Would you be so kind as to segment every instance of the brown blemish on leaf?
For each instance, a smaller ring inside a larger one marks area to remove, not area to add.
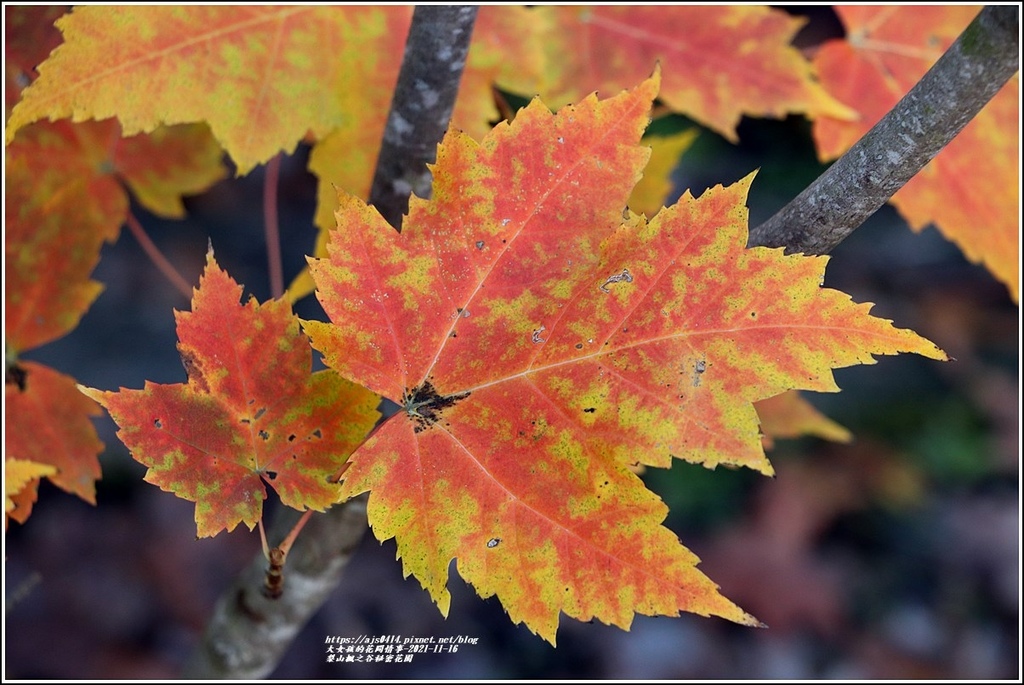
[[[179,353],[190,384],[199,392],[210,393],[209,387],[205,380],[204,375],[194,355],[191,353],[182,349],[179,344]]]
[[[416,423],[414,432],[419,433],[433,425],[440,420],[442,410],[452,406],[457,402],[469,396],[469,392],[459,393],[447,396],[440,396],[429,380],[414,390],[407,390],[403,402],[403,408]]]
[[[5,379],[5,385],[16,385],[21,392],[24,392],[26,388],[27,374],[23,367],[20,366],[15,363],[6,368]]]

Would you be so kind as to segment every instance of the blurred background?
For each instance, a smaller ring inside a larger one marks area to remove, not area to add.
[[[414,579],[403,580],[393,541],[379,544],[368,532],[335,593],[295,641],[272,678],[892,679],[1020,679],[1020,318],[1004,287],[930,228],[918,236],[887,206],[832,253],[825,284],[877,305],[872,312],[931,339],[957,361],[941,363],[910,356],[880,358],[878,364],[836,371],[841,394],[808,396],[815,405],[855,434],[849,445],[813,439],[780,440],[770,452],[777,478],[722,468],[712,471],[683,463],[643,475],[672,510],[666,524],[703,560],[701,568],[729,597],[770,626],[762,631],[695,616],[636,618],[631,631],[563,620],[555,649],[506,617],[497,600],[482,601],[451,571],[452,608],[446,621]],[[105,415],[96,425],[106,446],[95,508],[45,483],[26,525],[12,524],[5,537],[5,676],[14,679],[173,679],[197,642],[217,596],[260,549],[258,535],[242,530],[196,541],[192,505],[141,481],[145,470],[130,458]],[[175,346],[173,311],[190,305],[151,265],[131,235],[124,231],[116,244],[106,246],[94,277],[107,287],[71,335],[26,354],[101,390],[185,381]],[[752,226],[764,220],[820,174],[807,121],[744,119],[738,147],[705,130],[675,172],[676,194],[734,182],[759,168],[749,201]],[[226,182],[187,202],[188,220],[168,223],[132,207],[157,244],[194,284],[202,268],[209,239],[221,266],[261,301],[269,296],[261,201],[263,170]],[[298,273],[314,243],[315,178],[305,170],[308,148],[283,160],[279,193],[286,281]],[[428,637],[469,636],[479,640],[453,654],[424,654],[405,664],[327,664],[325,636],[391,635]],[[324,318],[311,296],[296,307],[303,318]],[[672,117],[667,129],[689,126],[683,117]]]

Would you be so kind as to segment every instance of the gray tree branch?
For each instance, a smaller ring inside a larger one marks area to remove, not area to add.
[[[183,670],[182,677],[194,679],[234,679],[247,680],[264,678],[274,670],[297,634],[340,582],[342,572],[367,529],[365,496],[334,507],[324,514],[312,515],[288,555],[284,573],[284,594],[278,599],[268,599],[262,592],[268,562],[261,552],[240,574],[233,584],[219,599],[200,643]],[[283,510],[269,534],[271,540],[281,541],[298,519],[298,511]]]
[[[946,146],[1019,69],[1019,6],[986,6],[949,49],[903,99],[859,141],[812,184],[772,217],[751,231],[747,246],[785,247],[788,252],[823,254],[831,250],[876,211]]]
[[[233,585],[218,601],[201,642],[182,672],[184,677],[195,679],[253,679],[266,677],[274,670],[297,634],[337,586],[352,553],[367,530],[366,496],[333,507],[326,514],[312,515],[287,556],[283,596],[273,601],[262,593],[268,562],[261,552],[238,577]],[[429,198],[431,175],[426,165],[435,160],[437,147],[449,123],[478,7],[421,6],[415,9],[369,201],[398,229],[412,191]],[[298,512],[284,510],[269,535],[272,544],[283,539],[298,519]]]
[[[422,198],[430,198],[432,176],[427,166],[436,160],[436,148],[449,124],[469,48],[470,39],[478,8],[474,6],[438,6],[424,5],[415,7],[411,28],[378,159],[369,201],[391,225],[400,230],[402,218],[408,209],[410,192]]]

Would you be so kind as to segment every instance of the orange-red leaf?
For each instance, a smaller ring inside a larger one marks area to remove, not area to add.
[[[129,200],[122,179],[148,209],[166,216],[182,215],[181,194],[199,192],[224,175],[220,151],[203,126],[197,125],[160,129],[151,135],[122,139],[116,122],[89,122],[77,125],[64,121],[36,124],[25,130],[6,150],[5,255],[6,342],[16,351],[23,351],[56,339],[72,329],[102,288],[88,277],[97,263],[103,240],[114,240],[127,214]]]
[[[916,232],[932,223],[972,261],[984,264],[1009,290],[1015,301],[1019,301],[1020,218],[1019,135],[1020,112],[1019,78],[1015,76],[932,162],[892,197],[892,202]],[[815,121],[813,131],[822,159],[834,158],[845,152],[908,92],[978,13],[979,7],[947,5],[942,7],[894,6],[883,7],[841,6],[837,9],[847,29],[847,40],[827,43],[814,58],[824,85],[834,96],[856,108],[861,117],[855,121],[838,121],[823,117]]]
[[[23,389],[16,383],[6,383],[5,388],[5,450],[7,459],[15,459],[53,466],[57,472],[47,476],[55,485],[95,505],[95,482],[100,476],[99,454],[103,448],[89,417],[100,415],[99,406],[78,392],[74,379],[41,364],[26,361],[19,364],[24,372]]]
[[[735,142],[736,127],[742,115],[782,117],[789,113],[804,113],[812,117],[827,114],[842,117],[850,116],[850,111],[831,97],[813,79],[811,66],[790,43],[803,22],[779,10],[753,5],[732,6],[626,5],[620,6],[546,6],[535,9],[545,17],[548,80],[542,93],[553,106],[577,100],[590,92],[613,93],[647,76],[659,61],[665,77],[659,98],[673,110],[689,116]]]
[[[283,150],[290,152],[309,130],[319,138],[350,119],[355,107],[362,107],[363,85],[389,92],[394,82],[378,72],[378,60],[403,43],[408,24],[407,8],[304,6],[83,6],[57,22],[65,41],[39,69],[40,75],[10,117],[7,142],[19,128],[41,118],[105,119],[116,115],[128,136],[164,124],[205,121],[243,174]]]
[[[196,503],[196,520],[199,537],[212,536],[241,522],[252,528],[260,517],[268,483],[287,506],[324,510],[337,500],[338,486],[331,478],[374,423],[378,398],[327,370],[312,374],[310,348],[289,305],[281,300],[240,305],[242,288],[216,265],[211,253],[190,313],[176,313],[180,353],[188,374],[188,384],[162,385],[147,382],[144,389],[113,392],[83,389],[86,394],[103,404],[120,427],[118,435],[139,462],[149,467],[145,480]]]
[[[18,5],[4,4],[5,37],[4,42],[5,66],[5,118],[10,114],[11,109],[18,100],[23,89],[33,81],[36,76],[35,69],[61,41],[59,32],[52,23],[69,10],[67,6]]]
[[[484,597],[497,594],[511,617],[553,642],[560,613],[628,627],[635,613],[675,615],[682,610],[756,624],[696,569],[697,559],[663,526],[666,508],[628,468],[633,463],[668,466],[672,455],[704,464],[733,463],[771,472],[762,452],[753,402],[795,387],[835,391],[830,368],[874,361],[872,355],[908,350],[944,359],[929,342],[866,314],[871,305],[855,305],[842,293],[820,288],[826,257],[785,256],[781,250],[747,249],[745,197],[750,180],[694,198],[688,194],[647,223],[635,214],[623,221],[623,207],[650,154],[639,142],[658,86],[657,75],[630,92],[599,102],[594,96],[553,116],[538,100],[479,142],[450,131],[439,148],[431,201],[413,198],[400,235],[360,200],[343,194],[327,257],[310,264],[321,302],[332,322],[303,324],[330,367],[402,405],[351,458],[342,488],[345,498],[370,490],[369,518],[378,539],[395,537],[406,573],[414,574],[445,612],[449,563],[456,558],[459,572]]]

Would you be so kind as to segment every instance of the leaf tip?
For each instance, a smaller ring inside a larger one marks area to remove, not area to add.
[[[106,407],[105,401],[107,392],[85,386],[81,384],[76,384],[76,388],[84,395],[103,406]]]

